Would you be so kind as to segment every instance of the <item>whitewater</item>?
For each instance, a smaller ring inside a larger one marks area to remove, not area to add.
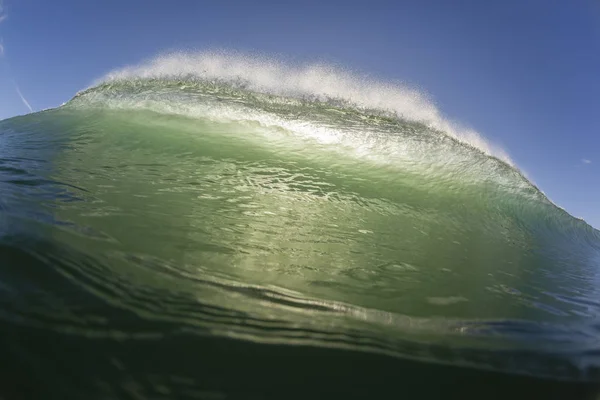
[[[414,398],[464,397],[484,395],[476,383],[487,386],[484,398],[526,397],[575,398],[594,393],[600,374],[598,275],[600,240],[598,231],[554,205],[513,163],[506,153],[474,131],[448,120],[426,94],[400,84],[375,80],[339,66],[324,64],[290,64],[272,57],[219,51],[165,54],[140,65],[112,71],[56,109],[0,121],[0,297],[0,354],[11,368],[2,382],[5,398],[24,391],[34,398],[179,398],[305,398],[324,386],[324,397],[364,397],[398,390],[394,382],[421,383],[418,389],[404,389]]]

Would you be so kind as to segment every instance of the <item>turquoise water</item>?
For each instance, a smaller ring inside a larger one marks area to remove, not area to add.
[[[329,66],[289,67],[275,61],[231,55],[176,55],[160,58],[145,66],[114,72],[58,108],[0,122],[0,325],[0,348],[7,361],[6,396],[25,393],[38,398],[152,398],[305,397],[326,385],[323,393],[366,396],[374,390],[394,390],[393,384],[423,383],[416,393],[434,398],[451,390],[470,390],[475,382],[504,388],[484,395],[525,393],[575,394],[600,378],[598,276],[600,237],[596,230],[557,207],[513,165],[510,158],[476,134],[447,123],[438,110],[419,93],[399,86],[373,82]]]

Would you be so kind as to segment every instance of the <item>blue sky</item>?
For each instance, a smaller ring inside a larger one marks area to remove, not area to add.
[[[297,61],[326,60],[384,80],[406,82],[429,93],[445,115],[477,130],[507,151],[511,157],[553,201],[600,228],[600,2],[592,0],[551,1],[426,1],[279,1],[107,0],[100,2],[73,0],[0,0],[3,7],[0,34],[4,55],[0,61],[0,119],[30,111],[17,92],[17,85],[34,110],[57,106],[113,68],[138,63],[167,50],[225,48],[273,54]]]

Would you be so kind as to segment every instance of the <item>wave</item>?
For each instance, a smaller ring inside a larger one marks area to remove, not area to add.
[[[0,317],[5,325],[34,336],[41,331],[79,340],[82,349],[94,349],[93,337],[117,341],[98,359],[119,358],[146,339],[168,352],[184,331],[192,348],[211,349],[205,338],[231,339],[243,349],[264,353],[269,346],[292,345],[348,351],[383,354],[390,357],[566,380],[591,381],[598,376],[598,264],[600,260],[600,234],[553,204],[502,153],[473,132],[449,123],[423,93],[401,86],[380,82],[324,64],[292,66],[266,57],[216,52],[195,54],[176,53],[111,73],[59,108],[0,122],[0,218],[0,256],[9,265],[1,270],[0,299],[8,305]],[[160,377],[168,376],[179,363],[162,357]],[[66,338],[63,354],[80,354]],[[118,386],[109,369],[104,378]],[[32,363],[45,356],[32,351]],[[234,365],[241,357],[229,354]]]

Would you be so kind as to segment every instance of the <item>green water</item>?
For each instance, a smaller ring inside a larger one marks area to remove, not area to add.
[[[494,382],[508,396],[520,385],[559,394],[553,383],[568,382],[591,383],[598,379],[598,267],[600,259],[599,233],[555,206],[510,163],[455,135],[384,110],[355,106],[346,101],[257,91],[240,84],[215,79],[119,79],[88,90],[60,108],[0,122],[0,298],[2,302],[0,347],[12,366],[6,384],[11,393],[45,393],[51,398],[201,398],[306,396],[324,383],[329,394],[366,395],[404,377],[407,383],[421,382],[432,399],[448,391],[452,382]],[[359,391],[346,383],[363,382]]]

